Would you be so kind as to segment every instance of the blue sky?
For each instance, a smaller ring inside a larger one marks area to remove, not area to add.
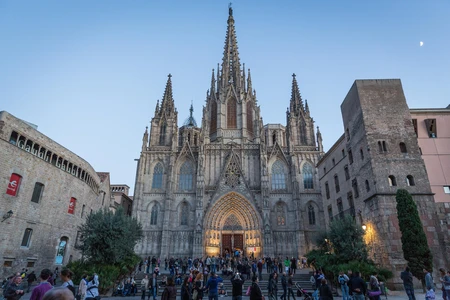
[[[222,60],[229,1],[17,1],[1,0],[0,5],[0,109],[39,126],[40,131],[85,159],[98,171],[111,172],[112,183],[125,183],[134,188],[136,165],[134,159],[139,157],[143,132],[153,116],[156,100],[162,97],[168,72],[172,75],[175,102],[181,124],[188,116],[190,102],[194,103],[194,114],[199,124],[212,69]],[[262,1],[240,0],[233,2],[234,14],[241,62],[251,69],[252,78],[264,123],[285,123],[285,112],[290,100],[292,73],[296,73],[303,99],[308,99],[311,113],[322,132],[325,149],[329,148],[343,132],[340,105],[355,79],[401,78],[409,107],[445,107],[450,104],[450,0],[419,1]]]

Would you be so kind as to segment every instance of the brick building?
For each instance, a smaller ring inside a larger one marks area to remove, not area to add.
[[[326,224],[335,218],[350,214],[360,223],[367,226],[365,237],[371,257],[377,262],[385,266],[391,266],[395,275],[393,280],[395,284],[401,284],[398,273],[405,268],[406,262],[403,258],[401,235],[398,224],[395,198],[397,189],[407,189],[417,204],[429,245],[433,253],[435,267],[447,265],[446,248],[448,244],[448,203],[436,204],[427,170],[434,172],[434,166],[427,164],[427,158],[423,159],[419,143],[427,146],[421,148],[432,149],[427,142],[419,142],[415,133],[418,126],[420,135],[424,130],[419,126],[430,121],[413,121],[411,114],[417,117],[418,113],[411,112],[407,105],[400,80],[356,80],[341,105],[344,129],[344,133],[318,163],[318,168],[325,214]],[[448,157],[448,149],[441,148],[445,153],[435,159],[443,161]],[[442,129],[443,138],[447,129]],[[431,133],[426,134],[431,137]]]
[[[22,268],[39,270],[45,267],[53,269],[57,266],[66,264],[72,259],[80,259],[80,253],[74,249],[78,234],[77,227],[83,223],[89,213],[110,205],[109,173],[96,173],[88,162],[39,132],[36,126],[15,117],[4,110],[0,114],[0,222],[0,256],[1,260],[0,277],[8,276]]]

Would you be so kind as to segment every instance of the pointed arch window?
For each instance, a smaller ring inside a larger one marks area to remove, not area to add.
[[[68,240],[68,238],[66,237],[62,237],[60,240],[58,247],[57,253],[55,259],[55,264],[59,265],[63,264],[66,248]]]
[[[152,208],[151,213],[150,225],[157,225],[158,212],[158,208],[156,203]]]
[[[272,172],[271,176],[272,182],[272,190],[285,190],[286,188],[286,174],[285,167],[283,162],[279,160],[277,160],[272,166]]]
[[[155,189],[161,189],[162,187],[163,169],[162,163],[160,162],[159,161],[155,167],[154,167],[152,184],[152,188]]]
[[[227,128],[228,128],[232,129],[237,128],[237,102],[235,98],[231,98],[228,100],[227,107]]]
[[[408,175],[406,179],[406,182],[408,186],[414,186],[415,184],[414,177],[412,175]]]
[[[164,145],[165,144],[166,134],[166,126],[165,122],[163,123],[162,124],[160,130],[160,138],[159,143],[160,145]]]
[[[180,213],[179,211],[180,217],[180,225],[183,226],[187,226],[188,224],[189,208],[187,203],[182,203],[180,206]]]
[[[389,177],[388,175],[388,180],[389,186],[397,186],[396,180],[395,176],[391,175]]]
[[[253,133],[253,109],[252,105],[250,101],[248,101],[246,106],[247,114],[247,130],[252,133]]]
[[[308,163],[306,163],[303,167],[302,171],[303,175],[304,188],[307,189],[312,189],[314,188],[313,177],[313,170],[312,166]]]
[[[211,116],[210,121],[211,119],[210,129],[210,133],[215,133],[217,130],[217,104],[215,100],[212,100],[211,109]]]
[[[181,190],[191,191],[193,188],[193,176],[194,170],[193,163],[190,161],[186,161],[180,168],[178,188]]]
[[[316,223],[315,213],[315,209],[313,205],[310,204],[308,207],[308,211],[309,225],[315,225]]]
[[[277,204],[277,225],[280,226],[285,226],[286,224],[286,220],[285,205],[281,202]]]

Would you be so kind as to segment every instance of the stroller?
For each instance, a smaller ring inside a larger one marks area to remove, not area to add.
[[[295,285],[297,289],[297,297],[303,297],[304,300],[313,300],[312,293],[307,291],[301,287],[299,283],[295,283]]]

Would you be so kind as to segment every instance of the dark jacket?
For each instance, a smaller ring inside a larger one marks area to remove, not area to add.
[[[17,300],[21,298],[24,294],[23,293],[19,294],[16,293],[17,290],[21,290],[21,288],[14,282],[10,284],[4,293],[4,298],[8,300]]]
[[[236,275],[231,279],[232,287],[232,296],[234,297],[238,296],[242,296],[242,287],[244,283],[244,281],[241,276]]]
[[[161,300],[176,300],[177,292],[176,287],[174,286],[166,286],[161,297]]]
[[[181,300],[190,300],[191,298],[191,294],[189,288],[189,286],[183,285],[181,289]]]
[[[287,288],[287,283],[286,276],[284,275],[282,275],[281,280],[282,288],[285,289]]]
[[[403,281],[404,286],[407,288],[413,288],[413,276],[411,272],[403,271],[402,271],[400,276]]]
[[[213,295],[218,294],[218,284],[221,282],[223,282],[223,279],[219,277],[211,276],[208,280],[206,285],[205,288],[209,290],[209,295]]]
[[[273,292],[278,290],[277,286],[277,282],[275,278],[271,277],[269,281],[269,284],[268,289],[269,293],[273,293]]]
[[[319,287],[320,299],[323,300],[332,300],[333,298],[332,292],[330,288],[327,284],[323,284]]]
[[[357,277],[353,276],[348,282],[349,290],[350,295],[354,295],[352,294],[359,295],[365,295],[367,290],[367,286],[363,279],[361,277]]]
[[[262,298],[262,293],[261,289],[257,283],[253,282],[252,285],[250,295],[250,300],[261,300]]]

